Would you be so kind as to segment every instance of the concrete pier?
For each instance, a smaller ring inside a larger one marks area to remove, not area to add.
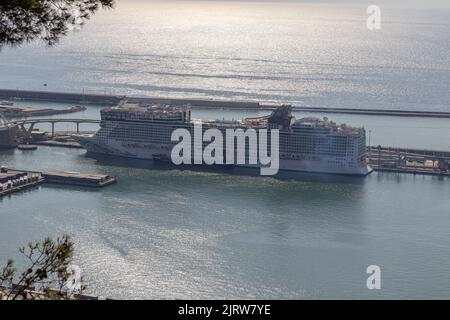
[[[117,96],[98,94],[67,93],[61,92],[39,91],[18,90],[6,89],[0,89],[0,99],[15,100],[17,99],[22,100],[47,101],[54,102],[86,103],[99,104],[106,104],[115,105],[119,103],[126,97],[122,96]]]
[[[450,152],[448,151],[411,149],[403,148],[396,148],[377,146],[379,147],[368,147],[368,161],[371,167],[376,171],[419,174],[442,176],[450,177]]]
[[[42,174],[44,178],[46,183],[62,184],[69,185],[83,186],[94,187],[103,187],[112,184],[116,183],[116,179],[112,176],[101,174],[85,174],[77,172],[53,171]]]

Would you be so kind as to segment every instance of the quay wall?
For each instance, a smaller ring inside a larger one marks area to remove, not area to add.
[[[148,103],[183,104],[189,104],[194,107],[215,108],[225,108],[257,109],[261,107],[260,103],[254,102],[226,101],[209,100],[189,99],[183,99],[161,98],[139,97],[125,97],[126,101],[133,103]]]

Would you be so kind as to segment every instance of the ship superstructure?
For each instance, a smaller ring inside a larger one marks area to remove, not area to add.
[[[254,129],[258,131],[265,128],[269,137],[271,130],[279,129],[279,170],[288,170],[338,174],[365,175],[370,173],[366,160],[366,137],[364,128],[355,128],[344,124],[339,125],[325,118],[321,119],[309,117],[296,120],[291,113],[291,106],[284,105],[277,108],[269,116],[239,120],[196,120],[191,118],[191,109],[189,105],[169,105],[165,104],[145,105],[123,103],[119,106],[102,109],[100,129],[94,136],[76,136],[77,141],[85,147],[89,152],[144,159],[170,159],[172,148],[178,143],[171,140],[172,133],[177,129],[182,128],[186,129],[193,134],[195,125],[201,123],[203,131],[214,128],[224,132],[227,129]],[[256,165],[237,164],[236,165],[253,167]]]

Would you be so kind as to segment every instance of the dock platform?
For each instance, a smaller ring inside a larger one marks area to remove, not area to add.
[[[413,174],[430,175],[445,177],[450,177],[450,152],[443,150],[427,150],[404,148],[394,148],[379,146],[377,147],[368,147],[368,160],[369,164],[375,171],[405,173]]]
[[[116,183],[116,179],[112,176],[101,174],[85,174],[77,172],[53,171],[42,174],[44,178],[47,183],[60,184],[81,186],[96,187],[102,187],[110,185]]]
[[[39,145],[53,147],[61,147],[79,149],[83,149],[83,147],[78,143],[74,141],[65,141],[67,142],[62,141],[48,140],[43,140],[45,141],[39,141],[34,143],[37,145]]]

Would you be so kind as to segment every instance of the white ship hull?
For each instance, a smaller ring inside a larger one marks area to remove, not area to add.
[[[95,136],[73,136],[87,151],[91,153],[111,155],[139,159],[146,159],[151,160],[165,158],[170,160],[171,155],[172,145],[137,143],[123,142],[115,140],[110,140],[107,142],[98,142]],[[372,169],[365,164],[355,163],[350,157],[349,159],[330,156],[322,156],[313,160],[303,159],[288,159],[289,155],[281,155],[279,166],[280,170],[305,172],[348,175],[355,175],[364,176],[371,173]],[[236,164],[237,167],[259,167],[258,165]],[[330,165],[330,163],[336,164],[336,166]]]

